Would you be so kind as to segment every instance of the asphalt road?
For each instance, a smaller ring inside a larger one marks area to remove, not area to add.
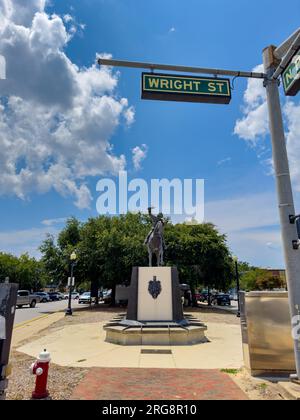
[[[66,310],[68,304],[68,300],[61,300],[63,301],[58,301],[43,303],[38,303],[35,308],[31,308],[26,306],[16,309],[14,324],[16,325],[23,322],[30,320],[37,317],[49,314],[63,310]],[[222,307],[215,306],[215,308],[225,309],[230,312],[235,312],[237,309],[237,302],[232,301],[232,307],[226,307],[222,306]],[[79,305],[77,300],[72,300],[72,307],[77,308]],[[80,308],[85,306],[88,307],[89,305],[80,304]]]
[[[58,301],[43,303],[38,303],[35,308],[32,308],[25,306],[21,308],[17,308],[16,310],[14,324],[16,325],[25,321],[27,321],[37,317],[64,310],[66,309],[68,304],[68,300],[61,300],[63,301]],[[79,305],[77,300],[72,300],[72,307],[76,307]],[[89,306],[80,304],[80,307]]]

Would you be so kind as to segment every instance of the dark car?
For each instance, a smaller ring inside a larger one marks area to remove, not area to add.
[[[199,301],[203,302],[207,302],[208,300],[208,293],[206,292],[202,292],[201,294],[200,292]]]
[[[202,292],[197,295],[199,295],[197,299],[198,300],[201,302],[208,302],[208,299],[209,293],[205,291],[202,291]],[[210,294],[210,298],[212,295],[213,294]]]
[[[212,303],[213,305],[224,306],[230,306],[231,304],[231,302],[229,294],[221,293],[217,293],[219,294],[215,294],[212,298]]]
[[[57,292],[49,292],[48,294],[52,302],[53,301],[57,301],[61,299],[60,296],[61,295]]]

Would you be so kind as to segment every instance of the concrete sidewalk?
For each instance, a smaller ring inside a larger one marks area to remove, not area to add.
[[[209,342],[188,346],[121,346],[105,342],[105,333],[103,329],[104,322],[62,326],[52,330],[47,334],[16,349],[31,356],[36,356],[43,348],[47,348],[51,355],[52,361],[58,365],[71,367],[100,367],[157,368],[205,369],[240,368],[243,364],[243,360],[240,329],[238,325],[207,323],[208,328],[207,335]],[[153,350],[168,350],[168,354],[162,354]],[[152,350],[145,354],[142,350]],[[47,323],[46,319],[40,321]]]
[[[62,312],[58,312],[52,314],[39,316],[39,317],[26,321],[15,326],[13,330],[12,343],[12,347],[16,347],[20,345],[20,343],[24,341],[37,334],[48,327],[61,319],[66,315]],[[40,349],[38,353],[41,351]]]

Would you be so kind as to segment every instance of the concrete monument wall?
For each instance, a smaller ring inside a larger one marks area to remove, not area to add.
[[[138,282],[138,297],[137,320],[140,321],[173,321],[172,289],[172,278],[171,267],[139,267]],[[149,286],[149,282],[154,279],[155,278],[160,282],[161,290],[158,296],[154,299],[148,290]]]

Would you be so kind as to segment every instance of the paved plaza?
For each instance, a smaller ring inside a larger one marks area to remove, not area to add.
[[[86,376],[75,389],[71,399],[82,400],[247,400],[248,398],[229,376],[217,370],[163,369],[107,368],[97,368],[88,372]]]
[[[104,322],[70,325],[54,328],[48,333],[18,348],[19,352],[25,353],[34,357],[39,353],[41,348],[46,348],[51,354],[52,362],[62,366],[71,367],[105,367],[118,368],[122,367],[133,368],[170,368],[193,369],[204,369],[241,368],[243,361],[240,326],[236,325],[212,323],[207,323],[208,327],[207,336],[208,342],[189,346],[123,346],[105,342],[105,333],[103,329]],[[145,348],[149,350],[167,350],[166,354],[148,353],[142,353]]]

